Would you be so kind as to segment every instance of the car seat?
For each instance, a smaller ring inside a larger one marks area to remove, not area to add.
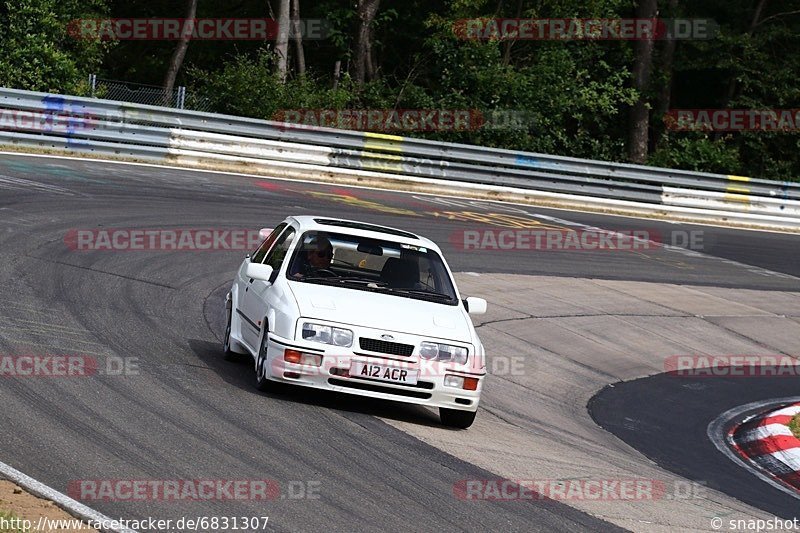
[[[419,269],[415,262],[411,260],[398,258],[389,258],[383,266],[380,277],[381,281],[386,283],[391,288],[397,288],[416,289],[419,285]]]

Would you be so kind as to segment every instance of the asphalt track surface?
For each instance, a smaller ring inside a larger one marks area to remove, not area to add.
[[[268,502],[83,501],[111,517],[176,519],[203,516],[270,516],[270,530],[473,530],[546,531],[613,530],[614,526],[557,502],[463,502],[453,496],[453,485],[463,479],[495,477],[385,424],[375,416],[435,424],[417,408],[358,398],[288,389],[264,396],[254,390],[251,364],[227,363],[221,359],[222,301],[245,251],[185,252],[71,251],[64,238],[73,229],[271,228],[289,214],[318,214],[351,218],[413,230],[441,243],[452,270],[663,282],[772,290],[796,290],[800,269],[800,236],[754,232],[478,202],[460,205],[400,193],[141,166],[3,155],[0,159],[0,354],[85,354],[103,361],[105,357],[139,358],[137,375],[60,379],[4,378],[0,387],[0,460],[65,493],[71,481],[90,479],[272,479],[281,486],[281,498]],[[466,229],[507,229],[494,215],[513,213],[516,218],[563,228],[567,222],[618,230],[647,229],[667,236],[674,230],[703,232],[702,254],[656,249],[643,252],[463,251],[452,244],[453,236]],[[319,499],[293,499],[288,487],[313,486]],[[463,446],[469,446],[469,431],[464,431]],[[742,398],[735,386],[727,395]]]
[[[706,435],[708,425],[726,411],[749,403],[797,395],[797,377],[730,379],[682,378],[661,374],[607,387],[591,400],[589,407],[590,414],[597,423],[643,453],[662,467],[688,479],[728,494],[746,503],[788,520],[796,518],[800,500],[762,481],[718,451]]]

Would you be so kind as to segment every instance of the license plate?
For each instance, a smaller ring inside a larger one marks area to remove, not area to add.
[[[415,369],[410,369],[406,367],[388,365],[369,362],[351,361],[350,376],[357,378],[372,379],[401,384],[412,385],[417,385],[419,371]]]

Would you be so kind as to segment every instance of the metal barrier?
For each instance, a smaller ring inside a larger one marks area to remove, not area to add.
[[[143,105],[164,106],[180,109],[188,109],[200,111],[209,111],[212,107],[212,103],[207,99],[192,93],[187,93],[185,86],[178,86],[168,94],[163,86],[158,86],[99,78],[94,74],[90,74],[89,79],[90,97],[108,100],[120,101]]]
[[[221,164],[237,164],[245,168],[294,167],[305,170],[335,170],[365,177],[415,178],[455,186],[483,187],[546,194],[552,198],[567,197],[589,204],[656,210],[663,213],[679,212],[691,218],[692,212],[704,219],[735,221],[762,226],[800,228],[800,183],[773,181],[545,155],[371,133],[295,125],[238,117],[103,100],[0,88],[0,144],[53,149],[118,157],[129,157],[209,167]]]

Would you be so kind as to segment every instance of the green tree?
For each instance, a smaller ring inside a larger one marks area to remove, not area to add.
[[[681,15],[690,18],[711,17],[719,24],[719,36],[708,40],[680,41],[675,51],[671,101],[672,109],[800,109],[800,88],[796,80],[800,65],[800,0],[773,2],[766,0],[709,0],[701,4],[680,0]],[[749,176],[783,180],[800,180],[800,133],[792,132],[659,132],[658,149],[649,160],[649,164],[663,164],[677,168],[744,174]],[[655,123],[663,123],[663,117],[654,117]]]
[[[105,0],[8,0],[0,4],[0,79],[4,86],[30,90],[71,93],[85,93],[87,76],[100,67],[105,52],[112,43],[76,37],[68,31],[70,22],[80,18],[96,18],[104,16],[108,10]]]

